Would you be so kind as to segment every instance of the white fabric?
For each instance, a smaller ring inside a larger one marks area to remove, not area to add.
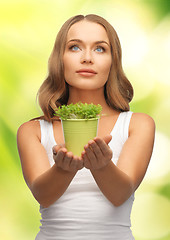
[[[130,218],[131,210],[134,199],[134,194],[125,202],[121,206],[117,207],[110,203],[101,192],[89,170],[85,168],[78,171],[65,193],[53,204],[47,208],[40,206],[41,222],[40,232],[36,235],[36,240],[66,240],[70,239],[79,240],[134,240],[130,229],[131,223]],[[109,145],[113,152],[113,162],[116,164],[123,145],[127,139],[130,120],[133,112],[121,112],[111,133],[112,139]],[[52,152],[52,148],[56,143],[54,137],[52,124],[40,119],[41,133],[41,142],[47,152],[51,166],[54,164]]]

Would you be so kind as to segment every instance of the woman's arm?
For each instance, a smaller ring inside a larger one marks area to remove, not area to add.
[[[94,178],[100,189],[103,193],[115,206],[119,206],[126,201],[137,188],[140,184],[146,172],[150,159],[152,153],[154,140],[155,130],[155,125],[153,119],[146,114],[134,113],[131,120],[129,130],[129,136],[123,147],[118,161],[117,166],[111,161],[110,149],[106,143],[100,138],[95,138],[94,141],[90,141],[87,147],[85,147],[85,151],[82,156],[84,160],[85,167],[89,168]],[[90,163],[95,160],[95,165]]]
[[[78,169],[84,167],[81,160],[74,157],[63,148],[57,146],[53,149],[55,149],[55,154],[54,158],[57,163],[51,167],[45,150],[40,141],[41,137],[40,129],[40,125],[38,121],[32,121],[25,123],[18,129],[17,138],[18,149],[21,161],[22,168],[24,177],[26,182],[32,193],[36,199],[42,206],[47,207],[53,203],[59,198],[60,198],[67,188],[74,177]],[[71,169],[67,167],[69,162],[73,163]]]

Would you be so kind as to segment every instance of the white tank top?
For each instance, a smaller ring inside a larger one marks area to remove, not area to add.
[[[134,200],[134,194],[119,207],[115,207],[102,193],[98,187],[91,173],[88,169],[84,168],[79,170],[73,179],[65,193],[53,204],[47,208],[40,206],[41,220],[40,230],[36,237],[36,240],[87,240],[134,240],[130,229],[131,225],[130,217],[132,205]],[[116,164],[123,145],[127,139],[130,120],[133,112],[121,112],[111,133],[112,139],[109,145],[113,152],[113,157],[112,161]],[[57,144],[54,138],[52,123],[40,119],[41,135],[41,142],[47,153],[51,167],[54,163],[52,151],[52,147]]]

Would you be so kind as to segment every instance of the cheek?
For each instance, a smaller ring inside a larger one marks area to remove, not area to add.
[[[71,70],[71,60],[70,62],[69,57],[64,56],[63,59],[64,71],[64,75],[66,79],[68,77]]]
[[[75,56],[74,58],[68,54],[67,54],[63,56],[63,60],[64,68],[67,72],[68,71],[74,70],[75,66],[76,58],[75,60]]]
[[[108,76],[108,75],[110,72],[112,62],[109,58],[106,62],[105,60],[105,64],[102,65],[101,68],[103,70],[103,74]]]

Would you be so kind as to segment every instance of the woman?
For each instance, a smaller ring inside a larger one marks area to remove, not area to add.
[[[146,172],[152,152],[154,139],[155,125],[153,119],[144,113],[132,113],[129,109],[129,104],[133,96],[133,88],[123,72],[121,61],[121,49],[118,37],[112,26],[104,19],[96,15],[79,15],[69,19],[62,27],[57,36],[54,48],[49,60],[49,75],[40,88],[38,95],[40,105],[45,115],[38,120],[25,123],[18,129],[17,140],[24,178],[36,200],[40,203],[40,211],[42,217],[40,231],[36,236],[36,240],[67,239],[94,239],[99,240],[103,239],[130,240],[134,239],[130,229],[130,215],[135,191],[139,186]],[[80,157],[75,156],[64,147],[64,143],[61,122],[54,118],[54,110],[58,105],[80,102],[101,104],[103,116],[99,121],[98,136],[87,143]]]

